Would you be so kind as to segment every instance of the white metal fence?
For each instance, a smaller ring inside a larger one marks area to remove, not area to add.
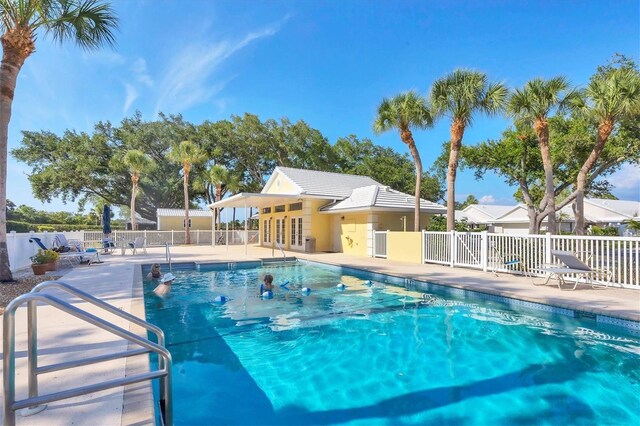
[[[53,246],[56,233],[45,232],[41,233],[23,233],[9,232],[7,236],[7,245],[11,270],[14,271],[27,267],[31,264],[30,257],[36,253],[39,247],[34,243],[30,243],[29,239],[33,237],[39,237],[45,246],[49,248]],[[168,242],[173,245],[185,244],[185,231],[119,231],[112,231],[111,238],[116,244],[132,242],[139,236],[146,238],[146,246],[163,246]],[[84,242],[85,247],[102,247],[103,235],[102,231],[75,231],[71,232],[59,232],[66,236],[68,240],[75,239]],[[231,245],[243,245],[245,240],[245,231],[241,230],[216,231],[216,245],[223,245],[227,243]],[[190,230],[191,245],[213,245],[213,231],[209,230]],[[250,230],[246,232],[248,244],[258,243],[259,232],[255,230]]]
[[[374,231],[374,257],[383,258],[387,257],[387,231]]]
[[[519,235],[478,233],[442,232],[425,232],[423,234],[424,263],[435,263],[481,269],[486,271],[511,272],[516,268],[520,271],[533,271],[545,264],[554,263],[551,253],[552,250],[570,251],[592,268],[605,270],[611,273],[610,283],[615,286],[640,289],[640,237],[610,237],[547,235]],[[514,265],[512,261],[517,258],[521,263]]]
[[[176,245],[185,244],[187,234],[183,231],[160,231],[146,230],[144,231],[116,231],[112,232],[111,237],[115,242],[125,241],[129,242],[140,236],[146,238],[146,246],[164,246],[166,242]],[[240,245],[244,244],[245,230],[222,230],[220,231],[215,231],[215,245],[224,245],[228,241],[229,245]],[[214,242],[213,235],[214,231],[208,230],[191,230],[190,233],[191,244],[198,245],[210,245]],[[103,237],[102,232],[96,231],[86,231],[84,234],[84,242],[98,246],[101,245]],[[249,244],[257,243],[259,233],[256,229],[247,231]]]

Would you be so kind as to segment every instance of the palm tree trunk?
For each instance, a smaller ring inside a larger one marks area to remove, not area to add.
[[[587,176],[595,164],[604,148],[606,142],[613,129],[614,124],[613,120],[606,120],[599,124],[596,142],[595,146],[579,172],[577,178],[575,209],[575,220],[576,218],[575,231],[576,235],[584,235],[585,229],[584,206],[584,193],[586,185]]]
[[[137,230],[137,223],[135,215],[135,204],[137,192],[137,186],[138,180],[136,176],[132,175],[132,193],[130,205],[131,228],[132,232]]]
[[[401,131],[401,139],[408,147],[413,159],[416,172],[415,202],[414,221],[414,231],[416,232],[420,231],[420,191],[422,172],[422,166],[421,159],[410,130],[406,129]]]
[[[12,39],[11,33],[7,32],[2,37],[3,54],[0,69],[0,282],[14,281],[10,268],[8,253],[6,225],[7,225],[6,210],[7,165],[8,149],[8,129],[12,111],[12,105],[18,74],[25,60],[33,50],[33,43],[29,37],[31,50],[21,46]]]
[[[548,231],[552,234],[556,234],[555,205],[555,189],[553,179],[553,165],[550,152],[548,122],[545,120],[538,119],[534,124],[535,129],[539,142],[545,176],[545,189],[546,207],[545,211],[548,212],[547,218],[548,224]]]
[[[185,167],[184,172],[184,180],[183,185],[184,195],[185,217],[185,244],[189,245],[191,241],[190,240],[189,212],[189,197],[188,188],[189,172]]]
[[[459,152],[461,147],[464,130],[464,124],[458,120],[454,120],[451,125],[450,131],[451,135],[450,150],[447,177],[447,231],[451,231],[455,229],[455,184],[459,159]]]

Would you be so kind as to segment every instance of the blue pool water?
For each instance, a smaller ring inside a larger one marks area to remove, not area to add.
[[[162,300],[152,293],[156,283],[146,279],[144,284],[147,319],[165,330],[168,347],[173,356],[175,424],[287,424],[296,425],[329,424],[371,425],[426,424],[640,424],[640,339],[616,329],[604,329],[593,321],[580,321],[565,316],[510,310],[495,302],[462,299],[422,293],[375,281],[369,288],[361,275],[312,265],[298,264],[226,271],[178,271],[170,296]],[[264,300],[257,295],[263,274],[274,274],[276,289],[273,300]],[[219,294],[231,298],[225,305],[213,302]],[[303,285],[313,290],[307,297],[299,291]],[[340,281],[348,285],[343,292],[335,287]],[[288,279],[288,291],[277,285]]]

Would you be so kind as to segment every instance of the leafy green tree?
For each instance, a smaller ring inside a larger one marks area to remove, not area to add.
[[[337,170],[342,173],[368,176],[375,180],[396,190],[407,193],[415,193],[415,177],[412,170],[413,166],[412,161],[407,154],[400,154],[391,148],[375,145],[367,138],[360,140],[354,134],[347,137],[339,138],[333,148],[337,159]],[[444,194],[440,180],[436,177],[427,173],[423,173],[420,186],[420,194],[421,198],[436,202],[441,200]]]
[[[14,157],[31,167],[29,179],[35,198],[45,203],[58,196],[64,201],[77,201],[81,207],[88,202],[93,203],[97,200],[104,200],[109,204],[123,207],[130,205],[131,176],[122,159],[127,151],[136,149],[150,156],[156,166],[139,183],[140,189],[146,196],[136,201],[136,208],[143,218],[154,220],[157,207],[178,208],[183,204],[181,189],[180,167],[168,159],[167,155],[172,145],[170,124],[163,121],[145,122],[137,112],[133,117],[123,119],[119,126],[114,126],[107,122],[98,122],[91,134],[67,130],[59,136],[47,131],[33,132],[24,130],[21,146],[11,151]],[[193,193],[195,199],[203,198],[203,193]]]
[[[515,89],[509,99],[508,112],[517,119],[533,126],[539,143],[545,175],[545,195],[543,212],[535,221],[541,224],[543,219],[547,216],[549,232],[556,233],[555,212],[556,211],[553,166],[549,136],[549,127],[548,123],[549,115],[555,111],[561,112],[571,108],[572,102],[576,101],[578,93],[569,89],[569,82],[563,77],[557,77],[547,80],[537,78],[526,83],[522,89]]]
[[[138,150],[128,150],[123,157],[123,162],[129,169],[132,183],[131,200],[130,208],[131,212],[131,230],[137,230],[136,209],[136,197],[138,193],[138,186],[141,174],[148,172],[154,168],[154,161],[146,154]]]
[[[518,189],[513,196],[527,206],[529,218],[529,234],[539,234],[540,224],[544,218],[545,176],[537,138],[533,129],[520,123],[515,129],[506,129],[499,140],[489,140],[473,146],[462,147],[461,156],[461,167],[473,168],[477,179],[481,179],[487,171],[491,171],[504,179],[505,183]],[[582,165],[590,153],[597,128],[583,116],[574,114],[569,117],[556,116],[549,119],[549,128],[550,138],[554,140],[551,150],[554,178],[554,196],[556,200],[556,212],[573,201],[575,193],[571,188]],[[610,198],[611,184],[605,179],[626,163],[640,161],[640,135],[636,135],[624,125],[617,127],[588,177],[586,189],[587,195],[602,198]],[[442,155],[435,162],[439,171],[445,168],[447,153],[445,148]]]
[[[582,166],[578,174],[576,184],[576,203],[575,207],[576,231],[577,235],[583,235],[585,226],[584,209],[584,198],[588,175],[601,155],[609,138],[615,127],[621,120],[630,119],[637,126],[640,121],[640,72],[635,64],[629,64],[619,68],[606,68],[602,69],[592,77],[585,91],[586,103],[582,108],[583,112],[597,124],[597,133],[594,146],[589,156]]]
[[[416,172],[415,179],[415,198],[414,231],[420,231],[420,188],[422,177],[422,162],[413,137],[412,129],[424,129],[433,125],[433,119],[424,99],[412,90],[398,95],[390,99],[384,99],[378,107],[377,116],[374,122],[373,128],[376,133],[381,133],[395,128],[399,131],[402,142],[406,144],[410,152],[413,159]]]
[[[182,165],[183,181],[184,206],[185,212],[185,243],[190,244],[189,208],[189,174],[194,164],[202,163],[205,159],[204,154],[196,144],[191,141],[186,140],[174,146],[172,150],[169,153],[169,158],[173,161]]]
[[[10,269],[6,241],[6,195],[7,173],[8,133],[12,106],[18,75],[26,59],[35,52],[35,43],[38,33],[52,36],[54,40],[62,42],[69,40],[86,49],[95,49],[105,45],[113,45],[114,41],[113,33],[117,26],[117,19],[109,3],[98,0],[0,0],[0,29],[3,54],[0,69],[0,281],[12,281],[12,275]]]
[[[447,177],[447,230],[453,230],[455,225],[455,183],[461,147],[465,129],[471,125],[475,114],[482,113],[493,115],[503,111],[508,91],[503,84],[490,82],[484,73],[461,69],[433,82],[430,94],[430,100],[435,117],[450,115],[451,120],[450,131],[451,136]]]

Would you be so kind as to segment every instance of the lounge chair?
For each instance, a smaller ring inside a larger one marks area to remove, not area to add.
[[[523,270],[523,263],[518,255],[511,254],[503,255],[498,249],[498,248],[493,245],[491,247],[491,251],[494,257],[492,273],[497,277],[499,276],[497,270],[499,268],[504,268],[510,270],[514,270],[516,269]]]
[[[59,233],[55,235],[54,245],[58,247],[65,247],[70,249],[74,249],[79,252],[84,250],[83,243],[81,240],[73,239],[68,240],[64,234]]]
[[[134,241],[133,242],[129,242],[124,248],[124,250],[123,255],[127,248],[131,249],[133,254],[136,255],[138,250],[143,250],[144,254],[147,254],[146,247],[146,238],[144,237],[136,237]]]
[[[543,265],[538,271],[548,274],[546,281],[542,283],[533,282],[534,285],[546,285],[554,276],[557,280],[559,289],[564,290],[563,285],[566,285],[565,275],[575,275],[575,283],[571,290],[575,290],[580,282],[580,278],[584,279],[584,283],[593,287],[604,285],[608,288],[611,278],[611,272],[603,269],[594,269],[585,264],[572,253],[567,251],[560,251],[552,250],[550,253],[560,261],[562,265],[555,264]],[[596,282],[595,280],[605,281],[603,282]]]
[[[59,258],[60,262],[64,261],[68,262],[69,266],[73,267],[73,260],[76,259],[80,262],[83,262],[86,258],[90,266],[93,263],[102,263],[99,257],[99,254],[97,250],[93,249],[93,251],[77,251],[61,252],[59,253],[60,257]],[[29,240],[30,243],[36,243],[40,248],[44,250],[48,250],[53,249],[53,247],[49,248],[45,246],[41,239],[37,237],[31,237]]]

